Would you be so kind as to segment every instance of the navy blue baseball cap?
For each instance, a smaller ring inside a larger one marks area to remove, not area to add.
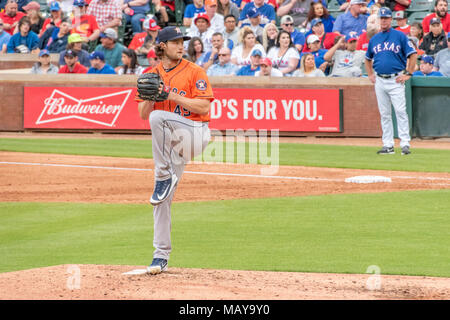
[[[262,53],[259,49],[255,49],[251,54],[251,56],[255,56],[260,55],[258,56],[262,57]]]
[[[378,17],[382,18],[383,17],[388,18],[392,18],[392,12],[389,8],[385,7],[383,7],[379,9],[378,13]]]
[[[260,12],[258,11],[256,7],[251,8],[248,12],[247,15],[248,18],[255,18],[259,16],[260,16]]]
[[[321,18],[313,18],[315,19],[311,20],[311,27],[313,27],[318,24],[321,23],[323,23]]]
[[[84,0],[74,0],[73,5],[75,7],[84,7],[86,4]]]
[[[434,64],[434,60],[432,56],[424,55],[419,59],[421,60],[425,62],[425,63]]]
[[[170,26],[164,28],[158,32],[158,37],[157,35],[156,43],[166,42],[169,41],[176,40],[181,38],[184,41],[190,40],[192,38],[188,36],[184,36],[180,28],[178,27]]]
[[[95,59],[99,59],[103,61],[105,60],[104,55],[102,52],[98,51],[94,51],[94,52],[90,54],[89,59],[91,60]]]

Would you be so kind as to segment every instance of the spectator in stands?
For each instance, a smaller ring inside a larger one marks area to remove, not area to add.
[[[448,0],[436,0],[435,2],[435,6],[434,8],[435,12],[428,15],[423,19],[422,24],[424,34],[426,34],[430,32],[430,23],[431,19],[435,18],[439,18],[441,21],[443,28],[443,29],[446,33],[450,32],[450,15],[448,12]]]
[[[240,3],[240,5],[238,4],[236,0],[232,1],[236,3],[236,4],[242,11],[245,6],[245,5],[253,1],[251,0],[245,0],[239,1]],[[278,8],[278,2],[282,1],[280,0],[265,0],[264,2],[268,4],[273,6],[275,10]]]
[[[277,11],[277,16],[282,17],[286,15],[290,15],[293,19],[295,27],[305,27],[308,15],[308,11],[309,12],[312,6],[313,0],[286,0],[280,1],[280,5]]]
[[[210,66],[219,62],[219,58],[218,54],[220,50],[224,47],[224,39],[222,34],[218,32],[213,34],[212,39],[212,49],[204,54],[203,57],[203,61],[197,64],[201,65],[207,71]]]
[[[49,6],[50,12],[50,17],[46,18],[40,32],[39,37],[42,37],[45,32],[50,28],[55,27],[59,27],[61,22],[64,17],[64,15],[62,12],[59,2],[55,1],[54,1],[50,3],[50,8]]]
[[[100,30],[95,17],[86,13],[88,5],[85,0],[74,0],[73,4],[73,8],[72,29],[71,33],[76,33],[80,35],[83,40],[83,43],[87,43],[92,41],[96,41],[100,35]]]
[[[316,68],[315,59],[313,54],[309,53],[306,53],[301,56],[301,61],[300,68],[298,69],[293,73],[293,77],[325,77],[325,75],[322,70]]]
[[[205,13],[204,2],[203,0],[193,0],[193,4],[188,4],[185,8],[183,20],[183,24],[185,27],[189,27],[191,25],[192,21],[192,20],[197,14],[201,13]]]
[[[3,30],[11,35],[13,35],[17,25],[18,25],[20,20],[26,15],[22,12],[18,12],[18,5],[16,1],[14,0],[8,0],[5,6],[5,11],[0,13],[0,19],[2,19],[3,23]]]
[[[303,54],[311,53],[313,55],[315,62],[317,68],[321,70],[325,73],[327,68],[329,64],[324,58],[324,56],[328,50],[324,49],[320,49],[320,39],[315,35],[310,35],[307,40],[307,45],[309,49],[309,52]]]
[[[410,41],[417,53],[417,54],[419,57],[425,54],[425,52],[423,50],[419,49],[419,41],[416,37],[408,36],[408,40]],[[417,68],[418,70],[418,65]]]
[[[446,35],[442,27],[441,20],[438,18],[433,18],[430,22],[430,28],[431,32],[430,32],[423,38],[423,42],[420,44],[419,48],[425,51],[426,55],[434,56],[438,52],[443,49],[447,47]]]
[[[142,74],[143,70],[143,68],[138,64],[137,60],[137,56],[134,50],[129,49],[125,48],[122,54],[122,61],[123,65],[119,67],[118,66],[117,73],[119,75],[134,75],[138,75]]]
[[[111,28],[116,31],[121,24],[122,18],[122,13],[120,5],[118,1],[114,0],[92,0],[89,4],[87,11],[87,15],[92,15],[96,17],[97,23],[101,33],[106,31],[106,29]]]
[[[397,11],[404,11],[410,6],[411,2],[411,0],[378,0],[378,5],[380,5],[382,7],[389,7],[392,12]],[[418,0],[413,0],[416,1]]]
[[[19,32],[15,33],[10,39],[7,46],[7,53],[32,53],[39,52],[39,38],[34,32],[30,30],[31,26],[30,20],[25,16],[20,20],[18,24],[18,28]]]
[[[278,69],[272,67],[272,63],[270,59],[266,57],[266,58],[261,59],[260,64],[260,71],[255,72],[255,76],[266,76],[279,77],[283,77],[283,73]]]
[[[298,51],[301,52],[304,46],[305,42],[305,38],[304,34],[297,30],[294,26],[294,22],[293,18],[289,15],[286,15],[281,18],[280,23],[282,30],[284,30],[290,33],[293,42]]]
[[[267,56],[271,61],[274,68],[278,69],[282,72],[284,76],[292,76],[292,73],[296,70],[299,63],[300,58],[299,54],[294,45],[290,36],[290,33],[284,30],[279,32],[277,38],[276,45],[269,50]]]
[[[101,43],[95,49],[95,51],[103,53],[105,62],[112,67],[115,68],[122,65],[122,53],[124,49],[123,45],[117,42],[118,37],[116,31],[111,28],[107,28],[100,36]],[[92,64],[92,56],[91,58],[91,66]]]
[[[411,25],[410,34],[410,36],[416,37],[419,41],[419,46],[421,42],[422,44],[423,38],[423,29],[421,23],[417,22],[416,22]]]
[[[345,37],[341,36],[333,47],[326,52],[323,59],[333,64],[332,70],[329,76],[338,77],[361,77],[362,73],[362,66],[365,60],[365,51],[360,50],[356,51],[357,40],[355,37],[349,36]]]
[[[187,50],[187,60],[188,60],[199,65],[203,58],[202,57],[205,53],[203,43],[200,37],[195,37],[194,35],[189,42]]]
[[[450,33],[448,33],[447,36],[447,48],[441,50],[436,54],[435,59],[434,66],[434,70],[437,71],[441,72],[445,77],[450,77]]]
[[[212,48],[212,35],[215,33],[211,27],[210,21],[210,17],[205,13],[200,13],[195,17],[193,21],[196,28],[191,28],[187,34],[191,37],[197,37],[201,38],[205,51],[210,51]]]
[[[239,67],[231,62],[231,51],[230,49],[226,47],[222,47],[219,52],[218,55],[218,63],[211,65],[207,70],[207,75],[210,76],[230,76],[234,75],[238,71]]]
[[[152,0],[152,4],[154,5],[154,9],[156,13],[159,17],[159,21],[161,21],[162,26],[167,26],[169,22],[175,22],[176,18],[175,17],[175,0]]]
[[[144,20],[142,28],[144,29],[144,31],[135,35],[131,41],[128,47],[130,49],[135,50],[139,60],[143,55],[145,58],[149,51],[153,49],[158,33],[161,28],[159,27],[154,19],[149,19]]]
[[[90,74],[117,74],[112,66],[105,62],[105,57],[102,51],[94,51],[90,56],[91,63],[91,67],[89,69],[87,73]]]
[[[240,68],[236,73],[237,76],[254,76],[256,72],[260,70],[260,66],[259,66],[261,58],[262,58],[263,54],[260,49],[254,49],[251,54],[250,57],[250,64],[245,65]]]
[[[343,35],[351,34],[353,36],[359,36],[362,32],[366,30],[366,27],[368,15],[365,14],[366,10],[366,2],[363,0],[350,0],[350,6],[347,12],[342,14],[338,16],[334,24],[333,28],[333,32],[337,32]]]
[[[311,21],[318,18],[322,21],[324,27],[324,31],[328,33],[333,31],[333,26],[335,21],[334,17],[330,15],[327,9],[321,2],[317,1],[312,1],[310,7],[307,17],[304,23],[303,24],[308,32],[312,28],[311,24]]]
[[[149,0],[123,0],[122,9],[124,15],[126,19],[126,24],[131,24],[132,30],[133,35],[142,32],[142,20],[145,20],[146,16],[146,13],[150,11],[150,7]]]
[[[360,50],[367,51],[368,45],[370,40],[375,34],[379,32],[380,28],[379,19],[377,13],[373,13],[368,17],[367,22],[367,31],[363,32],[358,38],[356,49],[356,50]]]
[[[53,2],[58,2],[59,5],[63,14],[65,17],[69,17],[71,15],[72,11],[73,4],[73,0],[47,0],[47,2],[49,5]]]
[[[224,26],[225,26],[223,34],[224,36],[224,40],[228,43],[230,39],[233,43],[233,47],[238,44],[239,38],[239,28],[237,28],[237,23],[238,19],[233,15],[230,14],[224,17]]]
[[[59,53],[65,50],[68,44],[68,39],[72,25],[69,19],[67,18],[62,21],[59,27],[55,27],[52,29],[52,33],[45,47],[51,53]]]
[[[273,6],[265,3],[265,0],[253,0],[253,1],[246,4],[242,10],[239,18],[239,22],[238,26],[240,27],[242,24],[243,20],[247,19],[247,15],[250,9],[255,8],[257,9],[262,16],[268,20],[268,22],[276,23],[276,17],[275,10]]]
[[[38,58],[38,62],[35,63],[32,68],[31,71],[32,74],[57,74],[58,72],[58,67],[57,67],[51,63],[50,59],[50,55],[49,51],[44,49],[39,52]]]
[[[240,9],[236,6],[237,5],[229,0],[219,0],[217,3],[217,13],[220,14],[225,17],[231,14],[235,17],[236,21],[238,21],[240,14]]]
[[[31,25],[31,31],[32,31],[38,35],[39,35],[42,28],[45,20],[42,16],[40,10],[40,5],[37,1],[32,1],[23,7],[23,8],[26,13],[27,17],[30,19]]]
[[[320,18],[316,18],[311,21],[311,32],[306,34],[306,38],[307,38],[312,34],[316,35],[319,38],[321,46],[319,47],[322,49],[330,49],[335,43],[335,38],[339,36],[339,34],[334,32],[326,32],[324,28],[324,24],[323,24],[321,19]],[[309,48],[305,47],[304,49],[303,47],[303,52],[309,52]]]
[[[15,0],[18,6],[18,11],[23,12],[25,12],[26,11],[22,8],[31,0]],[[3,11],[8,1],[9,0],[0,0],[0,11]]]
[[[143,71],[143,73],[145,73],[150,70],[150,69],[155,67],[159,64],[160,60],[159,59],[156,55],[155,51],[153,49],[149,51],[147,55],[148,64],[148,68]]]
[[[407,17],[405,11],[397,11],[393,13],[393,19],[395,19],[397,23],[398,26],[394,29],[403,32],[404,34],[408,36],[410,34],[410,30],[411,26],[407,24]]]
[[[276,40],[278,36],[279,31],[275,24],[271,23],[268,23],[264,28],[262,36],[258,38],[258,42],[262,44],[265,51],[266,52],[268,52],[271,48],[275,46]]]
[[[2,19],[0,17],[0,53],[6,53],[7,49],[7,45],[11,37],[11,36],[8,32],[4,31],[4,24]]]
[[[248,11],[247,15],[247,19],[243,20],[241,26],[249,26],[257,37],[262,36],[263,30],[263,26],[267,23],[267,19],[263,18],[260,14],[258,10],[256,8],[252,8]],[[266,23],[263,23],[262,19],[265,19]]]
[[[248,27],[243,27],[240,32],[240,35],[238,45],[233,48],[231,58],[232,63],[241,66],[248,65],[251,63],[250,56],[254,49],[259,49],[262,53],[262,57],[265,57],[265,51],[262,45],[256,42],[256,38],[252,30]]]
[[[87,73],[88,69],[84,66],[78,62],[77,52],[71,50],[67,50],[64,57],[65,63],[65,65],[61,67],[60,68],[58,73],[79,73],[83,74]]]
[[[433,57],[425,55],[419,58],[420,62],[420,70],[416,71],[411,75],[414,76],[437,76],[442,77],[443,75],[441,72],[437,71],[433,71],[433,67],[434,61]]]
[[[211,26],[211,29],[215,32],[219,32],[223,33],[224,31],[224,16],[220,14],[217,13],[217,0],[205,0],[205,11],[209,18]],[[195,28],[195,24],[190,26],[192,27],[190,28]]]
[[[65,65],[65,61],[64,57],[67,50],[71,50],[77,54],[78,60],[82,65],[88,68],[91,66],[90,63],[89,53],[85,50],[82,47],[83,41],[82,37],[78,34],[77,33],[73,33],[69,35],[68,39],[68,43],[66,49],[60,53],[59,64],[61,66]]]

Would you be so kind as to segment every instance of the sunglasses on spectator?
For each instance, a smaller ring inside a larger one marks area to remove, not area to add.
[[[218,54],[219,58],[221,56],[228,56],[230,54]]]
[[[291,23],[286,23],[283,25],[288,26],[292,26],[295,24]]]

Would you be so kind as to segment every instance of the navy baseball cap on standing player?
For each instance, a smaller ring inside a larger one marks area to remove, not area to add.
[[[166,27],[158,32],[158,37],[157,35],[156,43],[166,42],[169,41],[176,40],[182,38],[184,42],[185,41],[189,40],[192,38],[188,36],[184,36],[180,28],[179,27],[169,26],[170,27]]]
[[[386,18],[392,18],[392,12],[389,8],[385,7],[383,7],[379,9],[378,13],[378,17],[383,18],[383,17]]]

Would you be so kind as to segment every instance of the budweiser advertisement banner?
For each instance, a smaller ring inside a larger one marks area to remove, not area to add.
[[[220,130],[233,129],[254,130],[267,129],[278,129],[282,131],[317,132],[342,132],[342,91],[338,89],[260,89],[216,88],[214,92],[215,99],[211,106],[211,117],[210,128]],[[134,99],[136,88],[114,87],[24,87],[24,128],[85,129],[145,130],[149,128],[149,122],[140,119]]]

